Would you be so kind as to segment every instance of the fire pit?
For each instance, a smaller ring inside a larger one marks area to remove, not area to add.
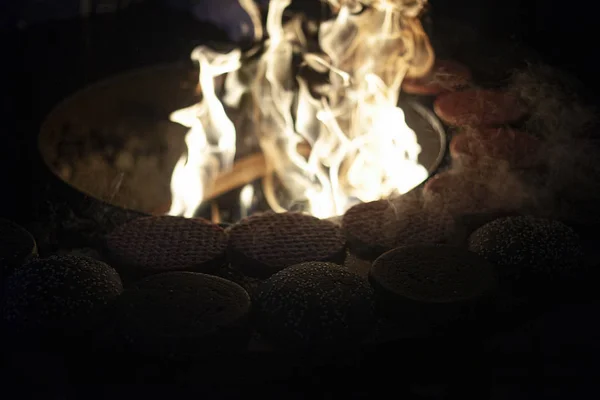
[[[168,212],[171,199],[170,182],[176,162],[186,150],[185,140],[186,128],[167,119],[172,111],[194,102],[198,96],[196,90],[197,70],[188,66],[175,64],[134,71],[94,85],[76,94],[63,102],[47,117],[39,135],[39,148],[43,159],[53,173],[74,189],[114,206],[150,214],[159,214]],[[231,170],[220,173],[209,192],[205,194],[206,204],[198,210],[199,215],[229,222],[233,222],[251,211],[263,211],[270,208],[261,193],[267,167],[256,136],[251,110],[230,110],[235,125],[241,127],[236,140],[236,159]],[[405,113],[407,124],[415,131],[421,150],[418,160],[432,174],[442,161],[446,146],[444,131],[434,114],[423,105],[413,99],[404,99],[399,103]],[[240,208],[241,192],[244,187],[255,193],[247,202],[245,211]],[[218,206],[219,214],[211,213],[211,204]]]
[[[490,82],[477,68],[435,55],[419,20],[425,1],[330,1],[332,13],[316,28],[308,18],[283,16],[288,0],[272,1],[266,24],[267,41],[257,28],[255,47],[243,50],[206,45],[193,51],[200,70],[181,64],[158,66],[123,74],[82,90],[58,106],[46,119],[37,142],[45,164],[73,193],[86,195],[104,206],[95,221],[111,220],[96,233],[93,258],[73,254],[31,259],[8,276],[2,318],[16,344],[34,347],[41,331],[60,352],[69,352],[69,370],[120,380],[176,379],[245,380],[264,382],[277,374],[293,374],[295,361],[310,354],[309,370],[338,356],[345,368],[373,354],[388,361],[368,365],[395,383],[397,373],[386,368],[391,357],[402,357],[407,365],[426,374],[456,370],[456,359],[476,360],[475,347],[499,330],[519,323],[562,299],[577,295],[593,265],[576,223],[598,217],[598,211],[580,200],[596,185],[591,173],[573,182],[565,175],[593,170],[591,147],[584,137],[590,112],[559,96],[546,69],[521,70],[508,81]],[[117,222],[106,216],[115,210],[132,215]],[[108,371],[97,365],[87,369],[80,366],[109,362],[114,366]],[[266,371],[256,368],[257,360],[270,365]],[[557,192],[570,195],[564,203],[556,198]],[[250,2],[244,2],[250,13],[258,12]],[[447,131],[450,151],[444,161]],[[443,170],[427,181],[445,161]],[[576,150],[581,157],[564,156]]]
[[[193,72],[180,66],[165,66],[116,77],[78,93],[58,106],[42,126],[39,144],[43,159],[60,178],[84,193],[120,207],[153,214],[196,215],[200,205],[210,205],[209,215],[215,221],[222,221],[221,209],[227,220],[261,210],[299,210],[322,218],[338,216],[354,204],[406,192],[420,184],[439,166],[446,146],[443,129],[433,113],[415,101],[399,96],[403,76],[421,77],[428,72],[435,57],[418,19],[423,4],[388,8],[384,3],[370,7],[344,5],[335,16],[322,24],[320,31],[316,22],[300,15],[284,19],[283,14],[290,1],[274,1],[270,6],[266,27],[269,39],[244,52],[215,50],[206,45],[195,49],[192,57],[200,64],[199,85],[192,80]],[[234,205],[217,201],[219,197],[241,187]],[[200,91],[203,99],[194,106],[189,105]]]

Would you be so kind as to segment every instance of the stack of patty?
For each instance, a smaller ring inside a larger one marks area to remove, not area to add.
[[[122,225],[109,234],[106,240],[106,247],[107,257],[123,277],[126,283],[134,281],[154,274],[172,271],[186,271],[206,273],[212,273],[224,263],[227,244],[227,236],[223,228],[206,220],[198,218],[187,219],[182,217],[164,216],[152,216],[139,218]]]

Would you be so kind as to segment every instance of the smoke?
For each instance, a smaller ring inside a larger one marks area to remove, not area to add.
[[[528,189],[534,195],[538,213],[567,222],[586,224],[600,222],[600,212],[595,204],[600,204],[600,143],[596,136],[598,121],[596,108],[586,104],[581,95],[583,88],[579,81],[563,72],[544,65],[529,65],[528,67],[513,74],[511,90],[525,102],[530,110],[530,115],[523,128],[530,134],[541,138],[542,144],[536,160],[539,168],[536,174],[529,176]]]
[[[597,122],[596,110],[592,107],[585,105],[581,96],[584,89],[581,83],[575,78],[561,71],[545,65],[530,64],[525,68],[514,72],[512,76],[510,90],[525,102],[530,111],[530,116],[525,125],[527,130],[549,140],[565,139],[569,140],[587,133]]]
[[[500,216],[522,214],[553,218],[572,224],[600,223],[600,140],[594,138],[598,124],[595,108],[585,104],[579,94],[580,85],[575,79],[547,66],[530,64],[524,69],[515,71],[510,79],[508,91],[522,100],[529,111],[528,117],[515,127],[517,135],[525,133],[539,140],[537,151],[526,156],[532,158],[526,167],[517,167],[506,161],[480,159],[476,164],[453,159],[449,169],[430,179],[423,188],[417,188],[406,195],[388,199],[389,209],[386,213],[386,234],[399,245],[413,242],[430,243],[436,242],[461,243],[474,229]],[[417,234],[418,229],[427,230],[426,234]],[[508,130],[498,130],[499,134],[506,134]],[[515,140],[514,146],[523,145]],[[461,134],[470,134],[468,129]],[[408,232],[412,238],[405,237]]]
[[[421,188],[417,188],[403,195],[387,198],[388,208],[383,212],[382,225],[383,240],[391,247],[410,245],[440,243],[447,243],[452,240],[455,229],[455,223],[450,213],[444,208],[429,207],[427,200]]]

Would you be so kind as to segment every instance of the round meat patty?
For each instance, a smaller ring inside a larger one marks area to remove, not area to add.
[[[90,258],[77,256],[53,256],[43,259],[34,259],[15,270],[7,281],[3,309],[4,326],[12,333],[39,337],[39,340],[44,340],[48,337],[60,337],[69,336],[76,337],[97,324],[103,317],[103,309],[120,295],[123,289],[120,277],[115,270],[104,263]]]
[[[444,245],[417,245],[397,248],[382,255],[374,263],[369,275],[369,279],[373,286],[381,309],[390,316],[418,326],[407,326],[408,331],[425,331],[458,321],[471,322],[478,317],[477,313],[481,304],[490,305],[489,300],[495,292],[497,285],[496,273],[492,264],[476,254],[462,248]]]
[[[268,213],[253,215],[232,226],[229,231],[229,240],[228,255],[232,266],[239,269],[249,276],[260,278],[266,278],[289,266],[308,261],[328,261],[343,264],[346,253],[345,240],[339,227],[331,222],[299,213],[287,212],[285,213]]]
[[[239,351],[247,345],[250,335],[250,330],[247,325],[251,304],[250,298],[244,289],[232,282],[218,277],[199,273],[185,272],[169,272],[151,276],[135,283],[124,291],[116,303],[116,330],[119,336],[123,338],[131,350],[146,356],[170,359],[183,359],[199,357],[208,353]]]
[[[452,235],[453,221],[450,215],[441,210],[425,209],[420,195],[415,191],[393,200],[380,200],[372,202],[359,204],[349,209],[342,218],[342,230],[347,239],[349,250],[360,257],[369,260],[373,260],[385,252],[399,246],[414,244],[431,244],[447,242]]]
[[[531,294],[535,294],[544,287],[559,284],[564,280],[582,271],[582,261],[583,251],[579,236],[569,227],[560,222],[547,219],[524,216],[500,218],[489,223],[476,230],[469,238],[469,249],[483,257],[498,267],[498,272],[504,287],[519,296],[527,296]]]
[[[461,127],[466,126],[474,127],[487,126],[497,126],[516,122],[523,118],[527,113],[526,106],[515,96],[507,92],[496,90],[472,89],[462,91],[442,94],[434,101],[434,110],[440,119],[449,125]]]
[[[449,60],[437,60],[430,74],[425,77],[416,79],[405,78],[402,83],[402,90],[407,93],[421,95],[437,95],[446,92],[451,92],[467,86],[471,83],[472,77],[470,69],[464,65],[455,61]]]
[[[261,285],[256,303],[256,322],[258,331],[279,347],[290,349],[306,349],[311,348],[328,349],[360,344],[373,327],[375,323],[372,290],[365,280],[336,264],[319,262],[308,262],[289,267],[275,274]]]
[[[212,273],[224,263],[227,244],[227,235],[222,227],[205,220],[198,218],[189,219],[180,217],[168,216],[154,216],[139,218],[122,225],[109,234],[106,241],[107,256],[123,276],[127,283],[153,274],[172,271],[186,271],[208,273]]]
[[[489,203],[491,192],[489,188],[479,175],[450,170],[436,175],[429,179],[424,186],[423,191],[426,207],[434,209],[444,209],[453,215],[462,214],[475,213],[483,211],[489,207]]]
[[[495,212],[512,213],[519,213],[531,206],[532,199],[530,192],[520,176],[513,173],[504,166],[498,165],[494,168],[453,169],[436,175],[426,182],[423,191],[426,209],[444,210],[455,218],[468,214],[474,214]]]
[[[465,166],[470,167],[488,165],[495,165],[499,162],[506,162],[511,168],[527,168],[534,167],[538,162],[537,156],[541,145],[540,141],[524,132],[505,127],[472,129],[456,134],[452,139],[449,147],[452,158]]]

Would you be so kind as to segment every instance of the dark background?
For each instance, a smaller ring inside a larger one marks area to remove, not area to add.
[[[593,40],[597,35],[597,18],[592,3],[588,3],[573,1],[567,2],[536,0],[431,0],[433,13],[455,18],[477,28],[484,34],[501,37],[510,37],[522,41],[539,52],[549,64],[562,67],[577,75],[585,82],[597,86],[597,75],[592,72],[597,69],[591,60],[595,58]]]

